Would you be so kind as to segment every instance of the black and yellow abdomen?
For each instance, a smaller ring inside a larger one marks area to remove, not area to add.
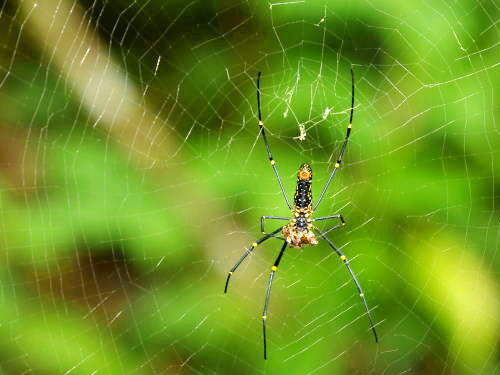
[[[295,194],[294,199],[294,207],[296,211],[302,211],[310,209],[312,198],[311,184],[312,178],[312,169],[308,164],[304,163],[299,167],[297,185]]]
[[[311,186],[311,182],[307,180],[297,180],[297,186],[294,199],[294,206],[300,210],[307,209],[311,204],[312,197]]]

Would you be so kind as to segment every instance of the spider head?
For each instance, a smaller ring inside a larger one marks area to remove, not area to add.
[[[306,163],[303,163],[299,168],[297,177],[299,178],[297,179],[304,181],[308,181],[312,180],[312,171],[311,167]]]

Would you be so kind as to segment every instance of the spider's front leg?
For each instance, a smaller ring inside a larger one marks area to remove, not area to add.
[[[263,334],[264,354],[264,359],[267,359],[267,351],[266,328],[266,321],[268,317],[268,307],[270,298],[270,294],[274,275],[277,270],[283,255],[288,245],[289,244],[285,241],[283,244],[279,254],[272,267],[271,268],[271,272],[269,278],[265,301],[263,312],[261,317],[262,319]]]
[[[319,235],[326,241],[329,246],[339,257],[346,267],[351,277],[354,282],[357,289],[359,295],[362,300],[369,322],[369,324],[374,336],[375,342],[378,342],[378,337],[373,319],[371,315],[370,310],[366,301],[365,295],[361,286],[350,265],[349,261],[342,251],[335,246],[331,240],[327,237],[325,232],[318,230]]]
[[[282,228],[280,227],[268,234],[267,234],[261,238],[254,242],[246,249],[244,253],[240,258],[233,266],[228,273],[227,279],[225,284],[224,293],[227,293],[228,286],[231,276],[236,270],[239,266],[256,247],[262,243],[270,238],[273,238],[275,234],[281,232]]]

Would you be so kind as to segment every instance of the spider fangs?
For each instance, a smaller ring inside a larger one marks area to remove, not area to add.
[[[317,245],[318,241],[315,235],[312,231],[313,227],[311,216],[313,212],[311,201],[312,201],[311,185],[312,175],[312,169],[306,162],[299,167],[297,175],[297,185],[294,200],[294,204],[292,212],[294,218],[290,220],[289,225],[283,226],[282,231],[283,235],[287,243],[292,247],[299,248],[303,245]]]

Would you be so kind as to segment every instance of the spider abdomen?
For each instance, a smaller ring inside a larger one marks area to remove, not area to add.
[[[294,200],[294,204],[295,208],[302,209],[307,209],[311,204],[312,199],[311,184],[311,180],[303,180],[299,179],[297,182],[297,186],[295,195]]]

